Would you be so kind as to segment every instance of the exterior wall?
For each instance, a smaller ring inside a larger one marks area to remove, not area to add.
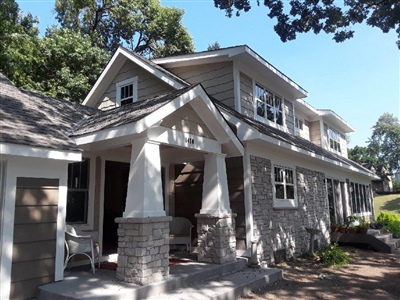
[[[294,209],[277,209],[273,207],[273,189],[271,175],[271,171],[272,165],[269,159],[254,156],[250,156],[252,180],[252,200],[254,224],[253,231],[254,238],[258,243],[258,252],[259,260],[271,263],[275,263],[274,253],[279,250],[284,250],[286,258],[298,256],[307,251],[309,244],[309,236],[304,229],[304,227],[318,228],[323,232],[321,243],[326,245],[329,241],[329,212],[326,200],[325,177],[324,173],[300,167],[296,167],[298,202],[298,208]]]
[[[14,224],[15,208],[15,201],[17,193],[17,177],[44,178],[57,179],[59,182],[57,214],[56,217],[57,221],[56,242],[54,246],[55,257],[54,266],[47,265],[46,269],[49,268],[54,268],[52,271],[55,281],[63,279],[64,248],[65,214],[67,187],[67,161],[50,159],[24,157],[18,156],[2,155],[2,160],[6,161],[7,166],[5,174],[4,197],[4,201],[2,205],[3,216],[0,220],[2,223],[2,235],[1,252],[0,281],[1,286],[0,293],[0,299],[8,299],[10,296],[12,265],[12,261],[13,257],[17,259],[20,255],[15,252],[13,247],[14,237],[14,226],[9,224]],[[43,217],[47,211],[41,210]],[[37,216],[32,212],[32,218]],[[54,224],[48,227],[53,229]],[[33,270],[25,271],[28,274]]]
[[[173,88],[167,84],[163,82],[142,68],[130,61],[127,61],[113,80],[107,89],[104,93],[100,98],[99,101],[95,107],[104,110],[110,109],[115,107],[116,97],[116,84],[125,80],[133,77],[138,76],[138,101],[150,98],[161,94],[173,90]]]
[[[309,123],[310,139],[310,141],[317,145],[318,146],[322,147],[322,143],[321,136],[322,136],[321,132],[320,121],[314,121]]]
[[[36,297],[36,286],[54,281],[55,268],[57,221],[58,205],[58,193],[59,179],[29,178],[17,177],[17,185],[15,207],[14,236],[11,281],[11,287],[10,298],[15,299]]]
[[[222,63],[217,63],[201,65],[196,65],[192,67],[184,67],[170,68],[170,71],[190,83],[193,84],[201,83],[207,92],[208,94],[227,105],[233,108],[235,107],[234,102],[234,94],[233,71],[233,62],[220,62]]]
[[[254,107],[253,88],[253,84],[252,79],[248,76],[241,72],[240,73],[240,99],[241,113],[246,116],[249,117],[253,118],[254,116]]]
[[[305,119],[303,125],[303,129],[300,133],[300,135],[301,137],[310,141],[310,129],[311,123],[306,120]]]
[[[215,139],[215,138],[207,126],[194,110],[190,106],[186,105],[177,110],[172,114],[163,119],[161,126],[163,126],[179,131],[192,134],[198,136],[206,137],[211,139]]]

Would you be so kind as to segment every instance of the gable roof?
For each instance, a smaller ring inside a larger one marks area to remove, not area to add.
[[[37,93],[20,90],[13,85],[4,75],[0,73],[0,113],[1,117],[0,136],[0,142],[2,143],[32,146],[42,148],[73,151],[80,151],[79,147],[67,136],[74,124],[78,123],[83,117],[93,114],[95,111],[91,108],[67,101],[53,98]]]
[[[125,48],[120,46],[116,51],[85,99],[82,104],[89,106],[94,106],[97,102],[99,98],[105,91],[112,81],[120,69],[127,60],[130,60],[150,73],[171,86],[176,89],[180,89],[189,86],[190,84],[162,67],[143,57]]]

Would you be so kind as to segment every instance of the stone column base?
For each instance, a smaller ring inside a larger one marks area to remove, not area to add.
[[[235,220],[236,214],[226,214],[222,215],[208,214],[196,214],[197,222],[198,244],[198,261],[203,262],[207,262],[217,264],[223,264],[237,260],[236,259],[236,248],[235,225]]]
[[[117,279],[142,285],[147,284],[165,279],[169,274],[169,223],[173,217],[148,217],[146,218],[116,218],[115,222],[119,224],[118,235],[118,265],[116,273]]]

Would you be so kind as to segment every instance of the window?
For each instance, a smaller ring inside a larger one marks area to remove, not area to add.
[[[88,196],[89,176],[89,159],[84,159],[82,162],[72,163],[68,165],[68,183],[67,202],[67,206],[66,223],[87,223]]]
[[[298,135],[301,133],[299,132],[303,130],[304,122],[303,120],[296,117],[295,120],[295,133]]]
[[[331,149],[337,152],[341,153],[340,136],[340,134],[334,130],[330,128],[328,128],[328,135],[329,145],[330,149]]]
[[[118,83],[116,85],[116,89],[117,93],[116,98],[116,106],[121,106],[132,103],[136,101],[137,101],[137,77],[134,77]]]
[[[274,182],[274,192],[275,206],[288,207],[295,206],[295,194],[294,173],[293,169],[281,166],[274,165],[274,172],[273,176]]]
[[[282,98],[274,94],[258,84],[256,84],[256,116],[265,120],[265,119],[280,125],[283,125],[283,102]]]
[[[372,200],[370,192],[370,187],[367,185],[360,184],[352,182],[351,183],[350,187],[351,195],[351,209],[353,214],[357,216],[363,216],[372,214]]]

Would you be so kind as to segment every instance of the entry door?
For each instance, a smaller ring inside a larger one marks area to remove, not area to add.
[[[104,208],[103,231],[103,254],[105,255],[117,253],[118,241],[118,236],[117,232],[118,226],[115,222],[115,218],[121,217],[125,209],[127,191],[127,187],[129,175],[130,164],[126,163],[110,161],[106,161],[105,172]]]

